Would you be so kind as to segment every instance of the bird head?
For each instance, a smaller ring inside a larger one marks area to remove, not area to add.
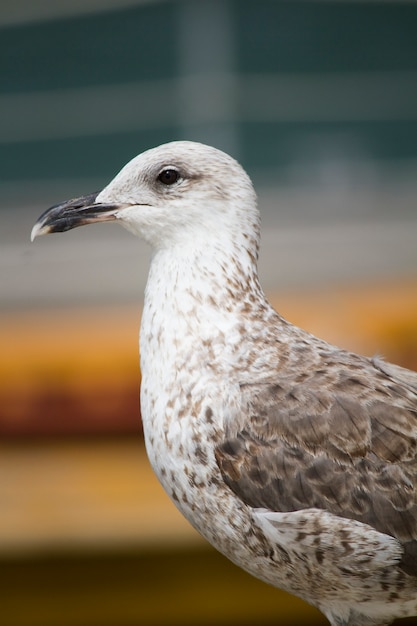
[[[256,198],[251,181],[243,169],[232,157],[212,147],[190,141],[178,141],[162,145],[141,154],[130,161],[102,191],[55,205],[42,214],[32,230],[31,240],[40,235],[68,230],[90,223],[116,220],[129,230],[143,238],[155,248],[195,241],[224,236],[233,238],[247,231],[252,236],[259,231],[259,218],[256,206]]]

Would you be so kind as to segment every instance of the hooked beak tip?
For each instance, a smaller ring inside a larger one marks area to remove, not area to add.
[[[33,227],[31,231],[30,240],[32,242],[34,241],[36,237],[43,235],[48,234],[51,230],[49,226],[44,226],[40,223],[36,223]]]

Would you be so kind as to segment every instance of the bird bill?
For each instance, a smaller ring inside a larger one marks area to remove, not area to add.
[[[121,208],[120,205],[95,203],[99,191],[91,194],[60,203],[49,208],[42,214],[34,226],[31,233],[31,242],[38,236],[56,232],[62,232],[91,223],[109,221],[115,220],[117,211]]]

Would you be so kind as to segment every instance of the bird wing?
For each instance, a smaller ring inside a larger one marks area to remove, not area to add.
[[[242,411],[247,416],[243,421],[226,423],[226,437],[216,448],[216,458],[224,479],[230,489],[249,506],[277,512],[297,511],[309,508],[324,510],[335,515],[365,523],[379,531],[397,538],[403,545],[412,573],[417,573],[417,374],[401,368],[348,353],[321,350],[320,358],[307,371],[301,367],[290,372],[276,370],[276,375],[265,381],[241,384]]]

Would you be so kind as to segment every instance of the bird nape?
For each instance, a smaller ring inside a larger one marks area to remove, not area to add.
[[[169,496],[195,528],[222,553],[256,577],[295,594],[319,608],[334,626],[384,626],[398,617],[417,615],[417,374],[394,365],[341,350],[287,322],[268,303],[258,280],[259,214],[251,181],[239,164],[223,152],[198,143],[177,141],[149,150],[130,161],[102,192],[59,204],[44,213],[33,228],[32,237],[100,221],[115,220],[153,246],[140,333],[141,373],[141,407],[146,447],[152,467]]]

